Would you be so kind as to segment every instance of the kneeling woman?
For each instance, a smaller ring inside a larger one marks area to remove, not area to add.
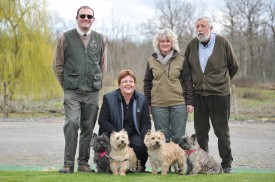
[[[141,172],[145,172],[145,165],[148,158],[147,150],[144,144],[144,137],[148,129],[151,129],[151,123],[150,119],[149,108],[146,98],[143,94],[138,92],[135,88],[136,80],[134,73],[130,70],[122,70],[118,76],[118,82],[119,88],[103,96],[103,101],[98,121],[99,125],[99,135],[107,131],[108,137],[113,131],[117,132],[124,128],[128,133],[130,145],[134,150],[138,159],[140,160],[141,164]]]

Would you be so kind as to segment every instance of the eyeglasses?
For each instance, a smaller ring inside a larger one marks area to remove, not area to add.
[[[82,19],[85,19],[87,17],[89,19],[91,19],[95,16],[91,15],[82,14],[78,16]]]
[[[121,83],[126,84],[128,83],[133,84],[135,82],[132,80],[123,80],[125,81],[121,81]]]

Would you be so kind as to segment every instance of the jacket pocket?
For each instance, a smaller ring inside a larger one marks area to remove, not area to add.
[[[102,88],[102,74],[101,73],[97,73],[94,75],[93,82],[93,86],[95,89],[99,89],[98,90]]]
[[[78,77],[79,73],[72,73],[68,74],[65,78],[64,83],[64,88],[67,89],[74,89],[78,88],[78,79],[79,81]]]

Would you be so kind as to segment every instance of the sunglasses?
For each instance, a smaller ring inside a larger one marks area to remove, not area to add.
[[[88,15],[82,14],[78,16],[82,19],[85,19],[86,16],[88,19],[92,19],[93,17],[93,15]]]

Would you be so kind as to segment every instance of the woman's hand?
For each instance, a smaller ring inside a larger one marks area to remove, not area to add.
[[[191,105],[187,105],[187,113],[190,114],[194,111],[194,107]]]

